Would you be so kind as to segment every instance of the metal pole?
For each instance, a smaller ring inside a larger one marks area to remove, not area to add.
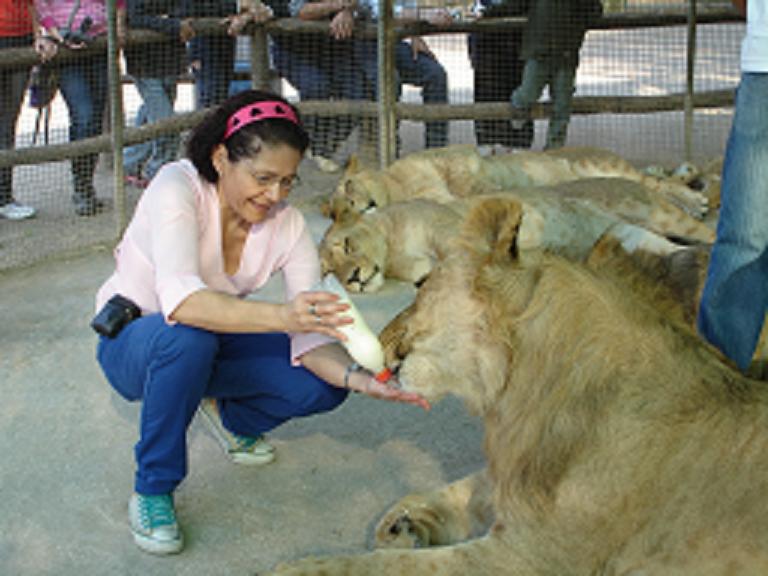
[[[378,95],[379,159],[380,167],[385,168],[394,161],[396,145],[396,117],[395,113],[396,93],[394,66],[394,48],[395,36],[393,28],[393,15],[392,2],[388,0],[379,0],[379,17],[377,27],[378,83]]]
[[[688,4],[687,27],[687,42],[686,83],[686,91],[684,101],[684,158],[688,161],[692,160],[693,142],[694,105],[693,101],[694,91],[694,77],[696,50],[696,0],[689,0]]]
[[[116,242],[122,235],[128,223],[124,178],[123,152],[124,138],[124,116],[122,92],[122,81],[119,63],[119,54],[120,48],[117,35],[117,15],[116,0],[108,0],[106,4],[108,29],[108,46],[107,50],[111,131],[111,138],[113,154],[114,184],[114,210]]]

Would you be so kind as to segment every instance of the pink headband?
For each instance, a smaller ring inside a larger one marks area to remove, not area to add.
[[[283,102],[277,101],[260,101],[245,106],[236,111],[228,120],[226,130],[224,134],[224,141],[245,126],[254,122],[272,118],[280,118],[288,120],[298,125],[301,125],[293,109],[288,105]]]

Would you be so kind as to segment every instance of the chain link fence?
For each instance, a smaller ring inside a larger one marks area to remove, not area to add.
[[[147,158],[135,163],[129,145],[171,143],[174,158],[183,153],[183,136],[209,105],[228,93],[252,86],[271,87],[298,104],[313,138],[312,156],[301,165],[303,184],[293,193],[299,197],[330,192],[341,173],[327,171],[343,165],[353,153],[371,164],[385,164],[397,157],[431,146],[472,143],[543,149],[556,111],[547,87],[528,111],[513,108],[509,101],[521,81],[524,67],[523,37],[535,0],[488,0],[474,3],[431,0],[366,5],[346,0],[310,3],[283,0],[267,2],[275,17],[262,24],[249,23],[236,38],[227,35],[228,17],[254,5],[250,2],[194,2],[195,14],[150,14],[149,6],[162,3],[128,1],[128,34],[119,48],[121,3],[110,0],[105,6],[106,27],[82,48],[72,49],[61,43],[50,67],[58,75],[58,89],[50,100],[36,100],[40,83],[27,84],[16,124],[15,145],[0,151],[0,169],[13,167],[12,195],[17,203],[37,210],[33,219],[0,218],[0,270],[113,246],[129,218],[145,178],[151,176]],[[639,166],[657,164],[670,168],[686,160],[703,163],[722,154],[731,120],[733,91],[739,80],[739,49],[744,26],[728,4],[611,0],[602,5],[602,17],[591,19],[580,50],[565,144],[610,148]],[[175,93],[170,113],[147,115],[147,86],[127,68],[125,55],[133,48],[145,52],[145,78],[163,78]],[[28,77],[40,62],[29,37],[26,44],[0,43],[0,77]],[[97,122],[91,119],[90,131],[73,129],[87,94],[78,95],[77,87],[100,85],[98,77],[86,76],[92,68],[107,76]],[[80,157],[96,158],[92,177],[87,178],[98,201],[93,211],[78,209],[79,185]],[[152,16],[169,21],[188,18],[195,38],[184,44],[177,24],[166,29],[142,27]],[[337,38],[337,15],[346,10],[354,24],[351,38]],[[83,15],[74,15],[71,29],[88,34]],[[570,33],[569,22],[558,22],[560,36]],[[79,84],[60,72],[85,75]],[[160,49],[171,41],[180,45],[170,52]],[[76,6],[79,2],[48,2]]]

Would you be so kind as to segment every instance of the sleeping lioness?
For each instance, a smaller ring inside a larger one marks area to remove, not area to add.
[[[518,201],[496,198],[478,204],[462,224],[461,249],[441,261],[419,290],[415,301],[382,332],[389,367],[398,371],[403,388],[435,401],[448,394],[458,395],[484,422],[488,470],[434,492],[407,496],[387,513],[375,531],[379,542],[417,547],[326,558],[312,558],[276,568],[275,575],[412,576],[534,575],[719,576],[768,574],[768,387],[743,376],[681,322],[665,318],[648,299],[627,288],[627,281],[551,255],[521,260],[517,244],[523,211]]]
[[[673,178],[658,177],[641,172],[615,153],[600,148],[572,147],[543,152],[518,152],[486,156],[471,146],[454,146],[412,154],[396,161],[384,170],[361,169],[356,162],[351,162],[324,209],[325,215],[337,221],[393,203],[422,198],[443,202],[515,187],[546,186],[586,178],[623,178],[639,183],[661,199],[674,204],[696,217],[701,217],[707,211],[707,198]]]
[[[714,238],[713,230],[636,182],[618,178],[593,178],[566,182],[548,187],[518,188],[496,193],[513,196],[524,204],[519,243],[521,249],[548,249],[576,259],[584,259],[598,239],[609,229],[621,223],[638,226],[647,230],[645,234],[635,230],[634,236],[643,235],[646,243],[651,234],[689,242],[711,242]],[[320,244],[319,251],[324,272],[334,272],[350,291],[373,292],[380,289],[387,277],[416,283],[428,273],[436,260],[449,252],[461,218],[478,196],[444,203],[423,199],[390,204],[369,213],[335,222],[327,230]],[[668,253],[675,247],[658,237],[651,249],[656,253]],[[627,226],[615,232],[626,234]]]

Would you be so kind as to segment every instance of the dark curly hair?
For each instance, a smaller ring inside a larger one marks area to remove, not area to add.
[[[219,175],[212,163],[212,153],[217,145],[223,143],[227,149],[229,161],[236,162],[243,158],[250,158],[258,154],[262,142],[268,145],[285,144],[297,150],[303,155],[309,145],[309,137],[302,126],[284,118],[271,118],[251,123],[240,129],[224,141],[224,135],[228,119],[240,109],[252,103],[264,101],[280,101],[293,109],[299,118],[298,111],[282,97],[266,91],[247,90],[236,94],[223,102],[209,113],[192,131],[186,144],[186,154],[198,171],[208,182],[217,183]]]

